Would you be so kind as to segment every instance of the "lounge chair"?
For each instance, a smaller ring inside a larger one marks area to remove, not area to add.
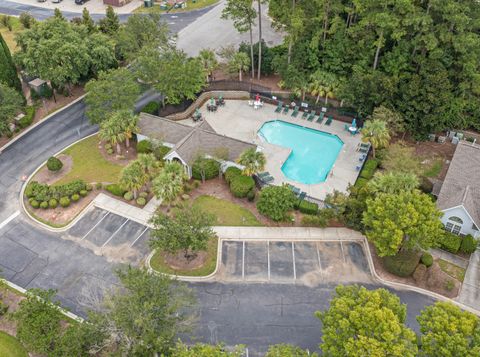
[[[365,148],[369,148],[370,146],[370,144],[368,143],[360,143],[359,146]]]
[[[302,119],[306,119],[308,117],[309,113],[309,111],[307,110],[305,110],[302,115]]]
[[[287,184],[287,186],[297,197],[301,192],[302,191],[298,188],[290,184]]]
[[[263,172],[261,173],[257,173],[256,176],[260,178],[268,176],[271,176],[269,172]]]
[[[313,112],[308,116],[307,120],[311,122],[311,120],[312,122],[314,118],[316,114],[316,113],[315,111],[311,111]]]
[[[333,121],[333,117],[332,116],[328,116],[328,118],[325,124],[325,125],[329,126],[332,122]]]
[[[287,114],[289,110],[289,106],[287,105],[285,105],[282,113],[285,114]]]
[[[367,148],[360,148],[359,151],[360,153],[364,153],[364,154],[368,153],[369,149],[369,147]]]
[[[273,182],[274,180],[275,179],[271,176],[266,176],[260,179],[263,183],[268,183],[266,184]]]
[[[356,170],[357,172],[361,170],[361,166],[357,165],[356,168]]]
[[[301,192],[299,196],[298,195],[299,202],[303,201],[307,195],[306,192]]]
[[[320,124],[321,124],[323,120],[324,116],[324,114],[322,111],[319,115],[318,119],[315,121]]]
[[[361,155],[360,159],[359,157],[359,162],[363,162],[365,160],[366,156],[364,153],[363,155]]]
[[[297,106],[296,105],[291,115],[293,117],[297,117],[297,116],[299,112],[299,107]]]
[[[276,113],[280,113],[282,109],[283,105],[283,102],[279,102],[277,105],[277,108],[275,110]]]

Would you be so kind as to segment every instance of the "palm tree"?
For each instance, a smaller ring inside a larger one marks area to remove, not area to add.
[[[152,178],[155,174],[157,171],[158,167],[158,163],[156,158],[154,154],[152,153],[148,154],[144,153],[140,153],[142,154],[139,154],[136,161],[138,161],[141,166],[143,171],[148,177]]]
[[[125,189],[132,192],[135,199],[137,198],[137,193],[145,184],[148,180],[148,175],[146,175],[143,169],[141,164],[137,161],[132,161],[129,165],[122,169],[120,181],[120,185]]]
[[[100,139],[110,142],[112,146],[116,146],[116,150],[117,154],[121,154],[121,148],[120,144],[126,140],[125,132],[119,124],[117,118],[114,116],[112,116],[106,120],[107,121],[102,122],[100,126],[99,134]]]
[[[390,138],[389,131],[385,122],[378,120],[370,120],[365,122],[364,126],[361,131],[362,137],[362,142],[368,142],[371,144],[373,157],[375,158],[375,149],[388,146]]]
[[[338,90],[338,82],[334,75],[328,72],[318,70],[312,74],[310,78],[310,93],[316,97],[316,103],[318,103],[320,97],[325,97],[325,106],[328,102],[328,98],[332,98],[336,90]]]
[[[230,64],[232,71],[237,71],[239,75],[239,81],[242,81],[242,75],[243,71],[247,71],[249,69],[250,65],[250,60],[247,54],[243,52],[237,52],[233,57],[230,63]]]
[[[183,165],[178,162],[172,161],[174,162],[167,162],[158,176],[154,179],[152,183],[153,187],[153,191],[157,198],[161,199],[169,205],[174,201],[183,190],[183,185],[185,177],[185,171]]]
[[[257,152],[255,148],[251,148],[244,151],[241,155],[237,162],[244,167],[243,171],[242,173],[246,175],[250,176],[260,171],[264,170],[266,162],[265,156],[262,152],[258,151]]]
[[[206,78],[209,83],[209,79],[212,73],[218,66],[218,62],[216,58],[216,56],[213,50],[209,49],[203,49],[199,52],[199,56],[200,62],[201,62],[206,73],[207,78]]]
[[[130,146],[130,139],[132,138],[133,134],[135,134],[140,131],[137,125],[138,121],[138,115],[136,115],[131,111],[120,111],[122,112],[118,112],[118,114],[122,119],[122,126],[125,134],[125,138],[126,146],[128,149]]]

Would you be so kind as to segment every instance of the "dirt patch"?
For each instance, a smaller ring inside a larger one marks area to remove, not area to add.
[[[418,287],[440,294],[449,298],[453,298],[457,297],[461,286],[460,282],[442,271],[436,262],[430,267],[426,269],[424,273],[418,274],[420,273],[415,274],[416,280],[413,276],[404,278],[395,275],[388,272],[384,267],[382,259],[376,254],[374,246],[369,242],[369,245],[375,270],[380,277],[386,280],[390,281]]]
[[[47,166],[42,167],[35,175],[32,180],[36,181],[40,183],[44,183],[49,185],[53,184],[58,181],[71,171],[73,164],[73,160],[69,155],[61,154],[56,157],[62,161],[63,165],[62,169],[56,172],[51,172],[53,171],[48,170]]]
[[[105,146],[105,142],[98,142],[98,148],[100,152],[104,159],[114,164],[126,166],[129,162],[137,158],[136,145],[135,141],[130,140],[130,147],[127,149],[125,145],[121,145],[121,151],[119,155],[116,151],[116,145],[113,149],[115,153],[109,154]]]
[[[167,266],[168,265],[171,269],[176,270],[195,270],[200,268],[204,266],[206,262],[207,256],[207,252],[203,251],[199,251],[193,259],[189,260],[185,259],[183,251],[176,254],[172,254],[166,253],[162,254],[162,258]]]
[[[15,312],[18,308],[20,301],[26,298],[21,295],[15,293],[8,289],[4,288],[0,288],[0,299],[5,305],[9,306],[7,313]],[[16,336],[16,323],[5,315],[0,316],[0,331],[2,331],[13,336]]]

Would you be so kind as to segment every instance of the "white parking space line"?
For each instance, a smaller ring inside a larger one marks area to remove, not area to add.
[[[1,229],[7,225],[10,222],[17,217],[20,213],[20,211],[17,211],[15,212],[2,222],[0,224],[0,229]]]
[[[245,241],[242,241],[242,279],[246,278],[245,277]]]
[[[317,257],[320,270],[320,273],[323,278],[323,276],[324,274],[321,262],[319,250],[318,245],[318,243],[315,244],[316,247]]]
[[[344,263],[346,263],[346,259],[343,245],[342,241],[340,241],[341,249]]]
[[[102,248],[106,246],[111,240],[123,227],[129,220],[130,219],[126,219],[123,223],[109,238],[102,246]]]
[[[145,227],[145,228],[139,236],[131,243],[130,248],[133,247],[133,246],[143,235],[148,229],[148,227]]]
[[[292,248],[292,260],[293,268],[294,280],[296,280],[296,273],[295,258],[295,254],[294,243],[293,241],[291,242]]]
[[[108,210],[107,212],[93,227],[85,234],[81,240],[82,241],[99,225],[110,213]]]
[[[268,277],[268,281],[270,281],[270,275],[271,277],[270,268],[270,258],[269,245],[269,241],[267,241],[267,265]]]

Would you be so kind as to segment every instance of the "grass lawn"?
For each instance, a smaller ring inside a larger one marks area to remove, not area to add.
[[[216,265],[218,245],[218,239],[213,239],[208,243],[206,260],[204,265],[198,269],[190,270],[175,270],[168,266],[164,261],[163,256],[163,252],[157,250],[157,251],[150,260],[150,264],[153,269],[159,272],[169,274],[175,275],[192,276],[206,276],[214,272]]]
[[[168,12],[170,13],[183,12],[200,9],[214,4],[220,0],[187,0],[187,8],[183,9],[173,9]],[[133,12],[140,13],[164,13],[167,11],[161,9],[159,5],[155,4],[155,5],[149,8],[145,8],[144,5],[138,8]]]
[[[99,138],[95,135],[78,143],[64,151],[63,153],[72,157],[73,161],[73,165],[72,170],[59,181],[55,184],[60,184],[67,183],[76,179],[81,179],[88,183],[91,182],[118,182],[120,173],[123,167],[123,166],[111,163],[102,156],[98,148]]]
[[[12,54],[16,51],[16,47],[17,47],[15,39],[15,35],[18,33],[23,31],[23,27],[20,22],[18,18],[12,16],[11,19],[12,27],[12,31],[9,31],[8,28],[4,27],[0,24],[0,32],[2,35],[4,39]]]
[[[16,338],[5,333],[0,330],[0,356],[5,357],[29,357],[27,352]]]
[[[260,226],[262,225],[249,210],[229,201],[215,198],[215,197],[205,195],[197,197],[192,204],[204,211],[212,214],[217,217],[216,225],[225,226]]]
[[[461,282],[463,282],[464,278],[465,278],[465,269],[450,263],[444,260],[440,259],[437,260],[437,261],[442,271]]]
[[[430,178],[437,177],[440,173],[443,167],[443,159],[439,158],[438,158],[431,164],[429,168],[425,170],[424,175],[425,176]]]

